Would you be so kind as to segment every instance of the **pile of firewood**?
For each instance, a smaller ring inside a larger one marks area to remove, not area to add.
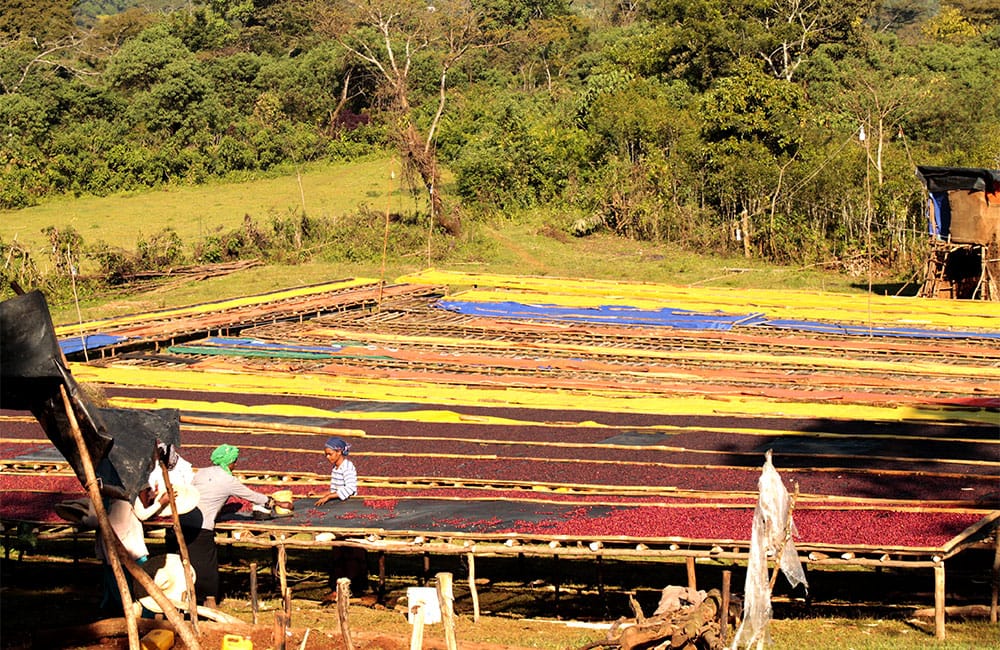
[[[723,598],[718,588],[707,592],[672,586],[664,589],[658,608],[652,616],[646,618],[634,598],[630,598],[632,607],[635,612],[635,619],[620,619],[609,631],[607,640],[590,644],[579,650],[591,650],[601,647],[617,647],[624,650],[720,650],[725,647],[724,625],[728,626],[729,616],[721,616]]]

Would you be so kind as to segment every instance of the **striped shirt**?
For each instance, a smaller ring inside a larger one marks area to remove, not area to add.
[[[344,458],[339,467],[334,466],[331,472],[330,489],[330,493],[335,493],[338,499],[345,500],[357,493],[357,474],[355,466],[351,460]]]

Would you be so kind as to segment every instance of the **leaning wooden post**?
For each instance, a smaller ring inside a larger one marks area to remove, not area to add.
[[[177,510],[175,494],[166,464],[162,459],[157,459],[168,495],[171,512],[171,517],[174,533],[177,539],[179,554],[184,568],[185,584],[187,595],[188,610],[191,614],[190,619],[195,634],[199,635],[197,608],[197,596],[194,583],[196,579],[191,576],[191,566],[189,552],[184,537]]]
[[[341,633],[346,650],[352,650],[354,648],[350,630],[348,616],[349,612],[350,590],[350,579],[345,577],[337,579],[336,585],[337,593],[337,605],[338,617]]]
[[[469,569],[468,581],[473,608],[473,623],[478,622],[480,614],[478,594],[476,586],[475,567],[475,556],[473,552],[468,552],[467,558]]]
[[[112,544],[113,554],[162,609],[169,622],[174,626],[189,650],[201,650],[200,642],[177,609],[154,581],[130,556],[117,536],[113,534],[109,536]],[[97,486],[91,459],[64,386],[60,386],[65,409],[69,422],[71,433],[77,446],[88,482],[88,490],[95,507],[95,512],[103,513],[107,524],[106,516]],[[96,499],[90,488],[97,492]]]
[[[935,608],[935,635],[937,639],[942,640],[945,638],[945,569],[943,560],[934,565],[934,576],[935,588],[934,592]]]
[[[63,403],[70,425],[71,434],[77,447],[87,482],[85,487],[93,505],[98,523],[98,531],[101,537],[105,551],[104,555],[111,566],[118,588],[125,618],[130,650],[140,650],[140,642],[136,617],[132,605],[133,601],[129,585],[123,570],[119,551],[121,544],[109,521],[100,492],[92,460],[76,419],[65,387],[60,385]],[[119,542],[116,547],[115,541]]]
[[[437,574],[437,593],[445,635],[445,639],[447,650],[457,650],[457,643],[455,631],[454,601],[453,586],[453,577],[451,573],[443,572]]]

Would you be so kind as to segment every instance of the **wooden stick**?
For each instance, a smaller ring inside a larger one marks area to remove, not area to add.
[[[130,650],[140,650],[140,645],[136,616],[132,606],[133,601],[129,585],[123,570],[119,550],[122,545],[111,525],[106,512],[91,457],[81,432],[65,387],[60,385],[64,408],[69,421],[71,435],[76,445],[87,482],[85,486],[94,508],[98,523],[98,529],[105,551],[105,559],[111,566],[118,588],[125,618]],[[120,542],[116,547],[115,541]]]
[[[454,599],[453,588],[453,577],[451,573],[443,572],[437,574],[437,592],[439,604],[441,612],[447,650],[457,650],[457,643],[455,631]]]
[[[257,562],[251,562],[250,567],[250,596],[252,616],[252,624],[258,625],[259,610],[257,576]]]
[[[345,577],[343,578],[338,578],[336,585],[337,591],[337,603],[338,619],[343,640],[346,650],[353,650],[353,643],[350,630],[348,617],[349,611],[350,589],[350,579]]]
[[[165,462],[161,459],[157,459],[168,495],[173,529],[178,543],[178,548],[184,570],[185,582],[187,593],[188,611],[192,613],[190,620],[195,635],[199,635],[198,624],[198,614],[197,596],[194,584],[195,580],[191,574],[192,570],[189,553],[179,518],[174,490]],[[158,454],[154,449],[154,453],[158,458]]]
[[[117,558],[161,608],[168,620],[176,629],[189,650],[201,650],[200,642],[177,609],[150,576],[133,560],[116,535],[110,534],[110,554]],[[104,512],[91,459],[64,386],[60,386],[64,406],[68,418],[72,436],[81,454],[81,459],[88,482],[87,488],[97,512]]]
[[[285,642],[287,626],[286,627],[285,613],[282,609],[274,612],[272,631],[272,645],[275,650],[286,650],[286,642]]]
[[[283,607],[285,614],[285,623],[288,628],[292,626],[292,588],[287,586],[283,593],[282,599],[283,603]]]
[[[934,592],[935,608],[935,637],[940,640],[945,640],[945,569],[943,561],[934,567],[934,576],[935,588]]]
[[[421,601],[415,605],[408,603],[413,620],[413,626],[411,634],[410,646],[410,650],[422,650],[423,642],[423,633],[425,613],[425,606]]]
[[[279,594],[283,596],[287,587],[286,564],[287,552],[286,547],[283,543],[279,543],[277,550],[277,564],[279,584]]]
[[[1000,600],[1000,528],[994,529],[994,538],[995,552],[992,570],[992,592],[989,619],[994,624],[998,622],[998,600]]]
[[[478,594],[475,579],[475,554],[470,551],[467,555],[469,570],[468,580],[471,598],[473,606],[473,622],[475,623],[479,621],[480,614]]]
[[[688,589],[693,592],[697,590],[695,559],[694,557],[687,557],[686,560],[687,577]]]
[[[386,592],[386,554],[384,550],[380,550],[377,557],[378,561],[379,582],[378,583],[378,601],[380,604],[384,604]]]
[[[723,570],[722,575],[722,598],[720,612],[720,639],[723,645],[726,645],[729,621],[729,608],[731,592],[731,570]]]

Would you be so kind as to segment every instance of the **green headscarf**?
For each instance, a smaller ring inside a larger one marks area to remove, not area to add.
[[[228,473],[231,474],[230,465],[236,461],[239,455],[239,448],[228,444],[222,444],[215,449],[212,453],[210,459],[212,463],[221,467]]]

